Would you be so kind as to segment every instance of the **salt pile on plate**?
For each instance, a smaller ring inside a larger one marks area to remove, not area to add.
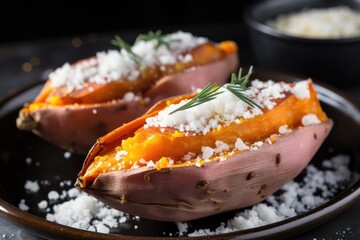
[[[127,222],[128,216],[121,212],[106,206],[92,197],[85,193],[81,192],[77,188],[73,188],[67,191],[67,197],[71,198],[71,199],[60,204],[54,205],[52,209],[53,212],[46,215],[47,220],[76,228],[104,233],[109,233],[111,228],[117,228],[122,223]],[[57,192],[51,191],[49,194],[49,199],[54,200],[58,200],[60,196]],[[43,201],[40,203],[44,204]],[[57,196],[57,198],[53,197]]]
[[[225,223],[221,223],[216,229],[194,229],[190,224],[177,222],[178,233],[167,233],[171,236],[195,236],[214,235],[247,229],[265,225],[286,219],[307,211],[316,207],[324,203],[336,194],[339,189],[342,189],[343,183],[350,179],[351,173],[348,167],[350,161],[350,157],[346,155],[337,155],[328,160],[322,161],[323,171],[310,164],[306,169],[304,178],[300,181],[292,181],[282,187],[280,194],[271,195],[266,201],[255,205],[250,208],[238,212],[234,218],[230,219]],[[121,228],[121,225],[128,221],[131,217],[127,214],[108,207],[91,196],[72,187],[70,190],[59,193],[53,190],[48,193],[48,199],[40,201],[37,206],[41,210],[47,212],[46,219],[61,224],[76,228],[104,233],[110,233],[112,228]],[[23,198],[18,207],[26,211],[30,209],[26,204]],[[67,180],[59,183],[61,187],[69,186],[71,181]],[[134,229],[139,228],[135,224]],[[29,181],[26,188],[29,188]]]

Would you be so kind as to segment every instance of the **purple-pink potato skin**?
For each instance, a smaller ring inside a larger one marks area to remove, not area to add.
[[[219,213],[250,206],[260,202],[279,189],[286,183],[297,176],[306,166],[320,147],[332,128],[333,122],[329,120],[319,124],[302,127],[278,138],[276,142],[272,144],[265,143],[259,150],[241,152],[222,161],[214,161],[206,163],[200,167],[194,166],[166,168],[158,171],[150,167],[144,167],[107,173],[98,176],[94,182],[88,184],[83,190],[112,207],[125,212],[149,219],[164,221],[186,221],[200,218]]]
[[[128,102],[120,100],[103,104],[80,105],[76,106],[71,105],[67,106],[51,106],[29,112],[21,113],[30,116],[22,116],[32,118],[37,123],[37,127],[32,132],[51,142],[66,149],[81,153],[87,153],[98,138],[120,126],[142,115],[149,110],[151,106],[160,100],[166,98],[192,92],[196,88],[202,88],[208,83],[212,82],[221,85],[225,83],[232,72],[236,71],[239,63],[237,53],[234,53],[221,60],[206,65],[190,68],[175,74],[166,76],[159,80],[144,96],[150,98],[150,103],[144,104],[136,101]]]

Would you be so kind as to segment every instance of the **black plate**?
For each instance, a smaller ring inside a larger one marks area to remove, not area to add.
[[[143,219],[137,220],[130,220],[113,234],[102,234],[71,228],[44,220],[45,213],[38,210],[37,203],[47,198],[47,193],[51,190],[62,191],[58,183],[63,180],[74,179],[81,167],[84,156],[72,154],[69,160],[63,157],[65,151],[42,140],[30,133],[17,130],[15,124],[18,111],[23,104],[33,99],[41,88],[41,83],[21,91],[14,95],[3,100],[0,104],[0,131],[2,135],[0,147],[0,215],[25,228],[37,235],[48,238],[65,238],[108,239],[161,238],[165,240],[170,232],[174,233],[178,230],[175,224],[147,220]],[[323,84],[317,84],[316,88],[325,111],[335,122],[333,130],[321,148],[312,161],[316,164],[329,156],[329,148],[333,149],[332,155],[339,153],[344,153],[351,156],[350,166],[352,173],[352,177],[343,190],[339,191],[336,196],[324,204],[310,211],[282,221],[264,226],[215,236],[201,237],[205,239],[225,239],[230,238],[249,239],[282,237],[286,238],[314,227],[324,222],[342,211],[360,198],[360,155],[359,151],[360,127],[360,112],[358,107],[344,94]],[[214,228],[235,215],[236,211],[205,218],[190,223],[196,228]],[[254,76],[263,80],[272,79],[278,81],[291,81],[300,80],[296,76],[256,69]],[[27,194],[24,188],[25,180],[48,180],[52,185],[48,187],[42,187],[37,194]],[[30,208],[29,212],[23,212],[16,207],[24,197]],[[29,167],[25,160],[29,157],[33,160]],[[138,230],[133,228],[136,223]]]

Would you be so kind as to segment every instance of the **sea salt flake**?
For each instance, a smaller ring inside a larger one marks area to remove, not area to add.
[[[179,231],[179,236],[183,236],[185,232],[186,233],[188,230],[188,225],[185,221],[184,223],[180,222],[175,222]]]
[[[40,209],[46,209],[48,206],[48,202],[46,200],[42,200],[42,201],[38,203],[39,210]]]
[[[60,196],[59,193],[53,190],[49,192],[48,195],[48,199],[51,200],[58,200]]]
[[[310,98],[309,82],[307,81],[299,81],[301,82],[297,82],[294,87],[291,88],[291,92],[299,99],[305,99]]]
[[[214,149],[210,147],[206,146],[204,146],[201,148],[202,154],[202,159],[209,159],[213,156],[214,152]]]
[[[39,185],[38,181],[33,181],[27,180],[25,183],[24,188],[28,191],[34,193],[38,192],[40,188]]]
[[[71,152],[67,151],[65,152],[64,153],[64,157],[65,159],[69,159],[71,156]]]
[[[283,125],[279,127],[278,132],[281,134],[285,134],[291,132],[291,129],[287,126],[289,125]]]
[[[28,211],[30,209],[28,205],[26,204],[25,199],[21,199],[18,207],[23,211]]]
[[[26,164],[29,165],[31,164],[32,160],[32,158],[31,157],[27,157],[25,160]]]
[[[305,126],[317,124],[322,122],[317,118],[318,117],[314,114],[310,113],[311,114],[304,115],[302,118],[302,124]]]
[[[239,150],[248,150],[249,148],[250,147],[246,145],[242,140],[243,139],[237,138],[236,142],[235,143],[235,148]]]

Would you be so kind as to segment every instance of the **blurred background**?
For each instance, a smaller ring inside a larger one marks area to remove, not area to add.
[[[152,29],[156,30],[162,28],[177,25],[187,25],[189,24],[241,22],[242,18],[242,9],[249,3],[254,1],[246,0],[238,1],[235,8],[233,1],[226,0],[210,2],[202,0],[194,1],[184,0],[176,2],[163,0],[141,1],[118,1],[114,6],[114,1],[72,1],[68,0],[58,1],[42,1],[42,4],[37,1],[16,1],[8,1],[9,7],[1,7],[0,12],[0,20],[1,24],[0,39],[2,43],[26,40],[69,36],[78,35],[85,35],[91,33],[114,32],[121,30],[138,29]]]
[[[252,61],[246,60],[249,55],[244,32],[242,11],[249,3],[255,1],[245,0],[237,3],[235,8],[230,0],[224,0],[211,3],[205,0],[173,2],[163,0],[141,1],[120,1],[115,5],[113,1],[105,0],[96,2],[84,1],[72,1],[66,0],[58,2],[50,1],[22,1],[16,0],[8,2],[6,7],[0,7],[0,97],[13,93],[25,86],[33,84],[39,81],[45,81],[51,71],[67,62],[71,63],[81,59],[93,56],[97,52],[117,48],[110,43],[115,34],[118,34],[131,44],[138,34],[161,29],[164,33],[180,30],[188,31],[199,36],[205,36],[215,41],[231,39],[244,46],[240,52],[243,63]]]
[[[289,45],[280,45],[283,39],[272,43],[273,37],[263,37],[256,35],[251,36],[249,29],[245,27],[244,18],[245,11],[250,5],[263,2],[259,0],[248,0],[238,1],[235,6],[233,1],[227,0],[210,2],[205,0],[191,1],[187,0],[176,2],[163,0],[141,1],[120,1],[115,5],[113,1],[105,0],[94,2],[64,0],[60,2],[48,1],[23,1],[15,0],[7,3],[6,7],[0,7],[0,76],[8,81],[0,81],[0,94],[5,94],[17,87],[13,83],[14,78],[26,83],[30,83],[45,79],[50,71],[66,62],[71,63],[80,59],[92,56],[98,51],[114,48],[110,43],[114,34],[118,34],[131,44],[138,34],[161,29],[164,33],[180,30],[189,31],[196,35],[203,36],[215,41],[219,41],[231,39],[239,44],[239,54],[242,65],[253,65],[291,73],[296,73],[305,77],[311,77],[347,91],[351,94],[360,99],[360,71],[355,61],[348,61],[347,53],[355,54],[360,53],[360,38],[357,45],[345,46],[345,51],[340,50],[335,55],[319,44],[313,46],[297,45],[293,47]],[[299,0],[275,0],[278,2],[303,4],[302,8],[307,7],[316,2],[331,2],[341,5],[347,2],[352,2],[360,8],[360,2],[356,0]],[[284,9],[277,5],[260,15],[270,15],[276,9]],[[334,48],[329,47],[332,52],[338,45]],[[24,75],[23,72],[32,74]]]

